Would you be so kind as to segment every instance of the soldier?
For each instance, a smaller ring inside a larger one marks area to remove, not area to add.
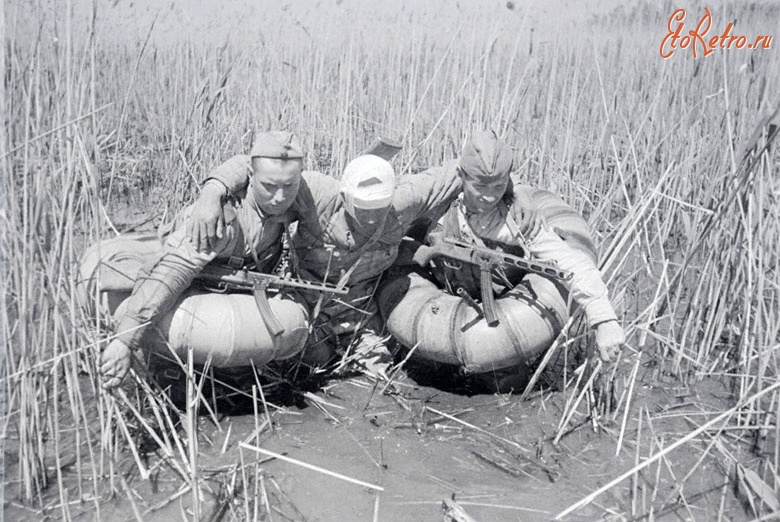
[[[186,237],[191,221],[192,207],[186,208],[177,218],[173,232],[166,238],[163,254],[146,275],[140,276],[136,282],[116,331],[120,333],[106,348],[99,358],[104,388],[112,388],[120,384],[129,369],[132,352],[139,347],[140,340],[149,323],[169,310],[206,264],[216,260],[229,261],[233,264],[254,264],[257,271],[270,272],[277,265],[282,251],[282,235],[292,218],[290,210],[301,185],[303,166],[303,154],[298,140],[290,132],[272,131],[258,135],[249,155],[235,156],[216,170],[244,169],[249,175],[248,186],[243,195],[226,202],[223,208],[225,221],[222,237],[200,250]]]
[[[396,181],[392,166],[384,159],[371,155],[363,155],[352,160],[346,167],[341,181],[321,174],[307,178],[293,206],[299,220],[292,241],[291,257],[294,270],[304,279],[334,283],[347,281],[351,293],[342,299],[310,303],[319,320],[320,328],[311,339],[307,353],[310,360],[322,362],[332,352],[323,348],[346,334],[358,332],[359,338],[355,352],[360,354],[365,366],[378,371],[384,368],[389,360],[389,354],[378,336],[381,326],[373,294],[381,274],[396,261],[399,245],[410,226],[418,220],[441,215],[460,191],[460,181],[454,171],[442,176],[428,173],[402,177]],[[202,245],[218,240],[219,230],[220,199],[229,193],[241,192],[246,184],[247,172],[237,169],[231,172],[220,170],[208,181],[199,199],[190,232],[193,236],[193,241]]]
[[[459,161],[445,165],[442,169],[457,169],[462,185],[462,193],[441,218],[435,231],[429,235],[428,241],[436,241],[447,237],[482,247],[499,248],[508,253],[530,253],[533,258],[556,265],[561,269],[573,273],[573,278],[565,284],[575,302],[583,308],[589,325],[594,329],[596,342],[601,358],[604,362],[614,360],[626,337],[608,297],[608,291],[592,258],[582,251],[593,251],[589,237],[569,238],[566,241],[550,228],[538,211],[532,198],[535,191],[527,186],[513,184],[510,178],[513,162],[513,151],[492,132],[483,131],[474,133],[464,146]],[[451,270],[445,275],[453,285],[462,287],[475,298],[479,297],[479,274],[471,270]],[[579,249],[572,246],[578,242],[586,243],[587,248]],[[518,283],[509,274],[510,283]]]

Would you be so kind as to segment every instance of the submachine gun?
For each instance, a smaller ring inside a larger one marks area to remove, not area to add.
[[[550,264],[509,254],[496,250],[466,243],[450,238],[445,238],[431,246],[421,245],[413,255],[413,261],[424,268],[436,255],[444,258],[443,263],[446,267],[456,270],[461,270],[463,262],[478,266],[480,270],[480,286],[482,305],[482,311],[488,325],[493,326],[498,324],[495,299],[492,284],[492,273],[495,268],[515,267],[561,281],[569,281],[574,275],[570,272],[562,270]],[[473,306],[478,308],[471,298],[463,289],[459,287],[458,295],[466,300]]]
[[[335,285],[324,282],[313,282],[293,277],[289,275],[284,276],[259,272],[245,268],[236,269],[227,265],[211,264],[205,266],[203,270],[196,278],[212,291],[221,292],[235,291],[252,292],[259,312],[271,336],[275,337],[285,332],[270,306],[268,299],[268,290],[279,291],[284,288],[289,288],[309,292],[344,295],[349,292],[349,288],[344,285]]]
[[[289,275],[279,275],[263,273],[245,268],[234,268],[228,265],[208,264],[196,278],[212,291],[220,292],[235,291],[252,292],[259,312],[271,336],[275,337],[282,334],[284,330],[270,306],[268,299],[268,290],[278,291],[285,287],[306,292],[314,292],[319,293],[323,296],[336,294],[345,296],[350,290],[343,284],[334,285],[326,282],[314,282],[293,277]],[[385,137],[378,137],[361,154],[372,154],[389,161],[402,149],[401,145],[395,140]]]

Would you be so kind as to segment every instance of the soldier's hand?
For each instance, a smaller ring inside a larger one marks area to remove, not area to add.
[[[130,348],[123,342],[117,339],[113,339],[101,354],[99,361],[100,371],[104,389],[111,389],[119,386],[126,375],[130,367],[132,352]]]
[[[524,237],[528,241],[532,241],[540,232],[544,225],[544,219],[534,204],[524,192],[520,191],[515,194],[515,202],[514,207],[520,210],[521,214],[519,226]]]
[[[224,236],[225,220],[222,205],[222,198],[226,192],[225,186],[218,182],[207,182],[203,187],[198,199],[193,205],[189,221],[187,225],[187,235],[197,251],[206,252],[216,248],[218,240]]]
[[[597,324],[595,333],[597,346],[601,360],[605,363],[614,362],[617,358],[621,348],[626,339],[624,330],[618,321],[613,320]]]
[[[440,244],[444,242],[444,233],[440,231],[430,232],[427,236],[427,241],[431,246],[435,246]]]
[[[419,244],[415,252],[413,257],[413,261],[417,264],[422,267],[426,267],[430,261],[432,254],[432,247],[428,246],[424,244]]]
[[[524,232],[525,237],[529,242],[540,233],[544,225],[544,220],[539,212],[536,208],[531,208],[523,210],[525,223]]]

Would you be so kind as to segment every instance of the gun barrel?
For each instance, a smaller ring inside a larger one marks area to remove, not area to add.
[[[564,281],[569,281],[573,276],[572,272],[560,270],[553,266],[532,261],[519,260],[513,257],[505,260],[507,263],[529,271],[555,278]]]

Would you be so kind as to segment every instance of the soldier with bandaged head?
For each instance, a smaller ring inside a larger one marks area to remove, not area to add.
[[[291,263],[297,276],[311,281],[347,284],[350,288],[349,295],[335,299],[322,299],[316,296],[308,296],[315,325],[306,350],[305,360],[313,364],[322,364],[332,356],[337,346],[349,343],[348,349],[356,356],[357,362],[372,371],[382,371],[391,358],[380,337],[382,326],[374,298],[375,289],[383,272],[395,263],[402,238],[415,221],[442,214],[460,191],[460,180],[454,171],[442,176],[429,173],[396,177],[391,164],[378,156],[362,155],[348,163],[340,180],[319,173],[306,173],[292,208],[298,223],[291,238]],[[195,225],[190,229],[195,241],[203,245],[216,239],[215,217],[221,210],[220,199],[229,194],[241,193],[246,187],[249,173],[240,169],[217,169],[212,174],[211,188],[203,191],[196,205]],[[200,231],[214,231],[215,237],[204,237]]]

